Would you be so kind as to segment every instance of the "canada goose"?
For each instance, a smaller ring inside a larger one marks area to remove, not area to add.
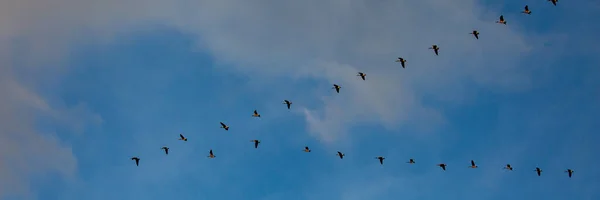
[[[185,138],[182,134],[180,134],[180,138],[178,140],[186,141],[189,139]]]
[[[229,126],[228,126],[222,122],[220,122],[221,126],[221,128],[225,129],[227,132],[229,128]]]
[[[217,157],[213,154],[212,148],[209,152],[209,155],[207,157],[212,159],[213,158]]]
[[[439,47],[436,45],[431,45],[433,46],[428,48],[431,49],[433,49],[435,54],[438,55]]]
[[[524,8],[524,11],[523,9],[522,13],[530,15],[531,13],[531,11],[529,9],[527,4]]]
[[[473,30],[470,34],[475,35],[473,36],[477,39],[480,39],[478,38],[479,32],[477,30]]]
[[[540,176],[541,176],[542,171],[543,172],[539,167],[535,167],[537,168],[533,171],[536,171],[537,175]]]
[[[394,62],[400,62],[403,69],[404,67],[405,69],[405,64],[407,61],[401,57],[397,57],[399,58]]]
[[[286,104],[288,109],[292,108],[291,107],[292,102],[288,100],[284,100],[283,104]]]
[[[356,76],[359,76],[363,79],[361,80],[365,80],[366,74],[362,72],[358,72],[358,75]]]
[[[512,171],[513,169],[513,168],[510,164],[506,164],[506,166],[502,169],[508,169],[506,170]]]
[[[255,149],[256,147],[257,149],[260,142],[259,140],[251,140],[251,142],[254,142]]]
[[[131,160],[135,160],[136,166],[140,166],[139,165],[140,158],[136,157],[132,157]]]
[[[441,167],[444,172],[446,169],[446,167],[447,165],[443,163],[436,165],[440,167]]]
[[[555,6],[557,6],[557,4],[558,0],[547,0],[550,2]]]
[[[575,171],[571,169],[568,169],[564,172],[567,172],[570,179],[572,176],[572,175]]]
[[[308,146],[305,146],[304,150],[302,151],[307,152],[311,152],[311,151]]]
[[[377,158],[382,166],[383,164],[383,160],[384,162],[385,158],[381,156],[377,156],[379,157],[375,157],[376,160]]]
[[[498,23],[506,25],[507,23],[504,19],[503,15],[502,14],[499,18],[499,19],[500,20],[495,22]]]
[[[333,84],[333,89],[335,89],[338,94],[339,92],[341,87],[339,85],[335,84]]]
[[[473,168],[477,168],[479,167],[475,164],[474,160],[471,160],[471,166],[468,167]]]
[[[414,158],[413,160],[412,158],[408,160],[410,161],[406,162],[410,164],[415,164]]]
[[[160,149],[163,149],[165,152],[167,156],[169,152],[169,147],[164,146]]]
[[[252,117],[260,117],[261,115],[256,111],[258,110],[254,110]]]
[[[337,151],[337,155],[341,158],[339,159],[344,159],[342,158],[346,155],[342,153],[343,152]]]

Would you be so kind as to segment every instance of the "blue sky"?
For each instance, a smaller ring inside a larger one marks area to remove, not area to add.
[[[130,0],[120,3],[62,0],[47,6],[36,0],[18,1],[0,2],[0,94],[0,134],[0,199],[88,200],[103,199],[328,199],[336,200],[375,199],[599,199],[600,173],[595,169],[597,152],[600,87],[599,51],[590,47],[600,42],[594,35],[599,29],[595,22],[600,4],[592,1],[562,2],[556,8],[546,1],[526,1],[533,13],[530,17],[519,14],[524,3],[461,0],[455,4],[430,0],[415,2],[320,1],[290,2],[263,0],[251,4],[246,1],[177,1],[171,2]],[[406,70],[393,62],[399,55],[408,59]],[[434,43],[440,46],[440,56],[435,56],[427,47]],[[509,23],[505,26],[493,23],[501,13]],[[474,27],[482,33],[478,41],[468,34]],[[291,111],[284,108],[283,99],[290,99],[293,103]],[[333,82],[342,85],[339,95],[330,88]],[[570,180],[564,172],[568,167],[577,171]],[[368,74],[366,82],[355,76],[359,70]],[[508,162],[516,169],[512,173],[501,169]],[[220,120],[231,126],[229,132],[219,128]],[[536,165],[545,170],[540,178],[534,174]],[[470,159],[477,161],[478,169],[468,169]],[[262,140],[259,149],[253,149],[252,139]],[[136,167],[130,156],[141,157],[140,166]],[[386,156],[385,164],[380,166],[375,156]],[[261,119],[250,117],[255,108],[261,113]],[[170,146],[170,155],[164,155],[161,146]],[[180,132],[189,138],[187,142],[177,140]],[[211,148],[217,157],[211,160],[206,157]],[[341,161],[335,151],[343,151],[347,156]],[[448,165],[445,172],[435,165],[442,162]],[[311,147],[312,153],[301,152],[305,145]],[[417,161],[414,165],[406,164],[410,157]]]

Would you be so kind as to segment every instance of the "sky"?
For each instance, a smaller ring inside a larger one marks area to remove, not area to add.
[[[594,33],[599,32],[600,2],[589,0],[559,2],[557,7],[543,0],[507,1],[440,0],[399,1],[333,0],[329,1],[225,0],[220,1],[198,0],[105,0],[3,0],[0,4],[0,200],[191,199],[255,199],[259,200],[304,199],[358,200],[363,199],[568,199],[600,199],[600,171],[593,166],[598,165],[600,101],[600,51],[594,47],[600,40]],[[406,58],[407,66],[404,70],[394,61],[398,57]],[[438,57],[429,48],[433,43],[441,47]],[[526,3],[532,11],[531,16],[520,13]],[[480,32],[479,41],[469,34],[474,28]],[[576,171],[571,179],[563,172],[568,168]],[[508,25],[494,23],[503,14]],[[293,102],[290,111],[282,102],[285,98]],[[231,126],[229,132],[220,128],[221,121]],[[332,83],[342,86],[339,95],[332,88]],[[533,171],[537,166],[544,170],[539,178]],[[365,82],[356,76],[359,71],[367,74]],[[161,146],[170,146],[169,156],[163,153]],[[255,109],[261,113],[261,118],[250,117]],[[180,133],[189,138],[187,142],[177,140]],[[386,157],[383,166],[376,159],[377,155]],[[253,148],[253,139],[261,140],[259,148]],[[480,168],[467,168],[474,159]],[[446,172],[437,167],[440,163],[448,164]],[[212,148],[217,158],[206,158]],[[508,162],[515,171],[502,170]],[[344,160],[336,156],[337,151],[345,152]],[[310,146],[312,153],[302,152],[304,146]],[[137,167],[131,156],[141,158]],[[406,163],[411,157],[417,162],[412,165]]]

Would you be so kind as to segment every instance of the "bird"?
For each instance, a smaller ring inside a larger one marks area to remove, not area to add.
[[[471,166],[468,167],[473,168],[477,168],[479,167],[475,164],[474,160],[471,160]]]
[[[139,165],[140,158],[136,157],[132,157],[131,160],[135,160],[136,164],[136,166],[140,166]]]
[[[385,158],[381,156],[377,156],[379,157],[375,157],[375,159],[379,159],[380,164],[383,165],[383,160],[384,162]]]
[[[500,20],[495,22],[498,23],[506,25],[507,23],[504,19],[503,15],[502,14],[499,18],[499,19]]]
[[[305,146],[304,150],[302,151],[307,152],[311,152],[311,151],[308,146]]]
[[[433,49],[435,54],[438,55],[439,47],[436,45],[431,45],[433,46],[428,49]]]
[[[254,144],[255,148],[258,148],[258,144],[259,146],[260,141],[255,139],[256,140],[252,140],[250,141],[255,143]]]
[[[342,158],[346,155],[342,153],[343,152],[337,151],[337,155],[341,158],[339,159],[344,159]]]
[[[512,171],[513,169],[513,168],[510,164],[506,164],[506,166],[502,169],[508,169],[506,170]]]
[[[221,128],[225,129],[227,132],[229,130],[229,126],[228,126],[222,122],[220,122],[221,126]]]
[[[341,87],[339,85],[335,84],[333,84],[333,89],[335,89],[338,94],[339,92]]]
[[[361,80],[365,80],[366,74],[362,72],[358,72],[357,76],[359,76],[363,79]]]
[[[164,150],[166,155],[168,155],[169,151],[169,147],[163,146],[164,147],[160,148]]]
[[[261,115],[256,111],[258,110],[254,110],[252,117],[260,117]]]
[[[404,67],[405,69],[405,64],[407,61],[401,57],[397,57],[399,58],[394,62],[400,62],[403,69]]]
[[[575,171],[571,169],[568,169],[564,172],[568,173],[569,178],[571,178],[573,173],[575,172]]]
[[[413,160],[412,158],[408,160],[410,161],[406,162],[410,164],[415,164],[414,158]]]
[[[478,34],[479,36],[479,32],[477,30],[473,30],[470,34],[475,35],[473,36],[477,39],[479,39]]]
[[[531,14],[531,10],[530,12],[528,5],[525,5],[524,10],[523,9],[522,13],[530,15]]]
[[[539,167],[535,167],[537,168],[533,171],[536,171],[537,175],[540,176],[541,176],[542,171],[543,172]]]
[[[446,168],[447,165],[443,163],[436,165],[442,168],[442,170],[444,170],[445,172]]]
[[[181,137],[177,140],[187,141],[188,139],[181,134],[179,136]]]
[[[291,107],[292,102],[288,100],[284,100],[283,104],[286,104],[288,109],[292,108]]]
[[[550,2],[555,6],[557,6],[557,4],[558,0],[547,0]]]
[[[213,150],[211,149],[210,149],[209,154],[207,157],[212,159],[213,158],[217,157],[213,154]]]

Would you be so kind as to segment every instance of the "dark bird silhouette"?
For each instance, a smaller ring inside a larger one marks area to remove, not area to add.
[[[507,23],[504,19],[503,15],[502,14],[499,18],[499,19],[500,20],[495,22],[498,23],[506,25]]]
[[[164,150],[166,155],[168,155],[169,151],[169,147],[163,146],[164,147],[160,148]]]
[[[558,0],[547,0],[550,2],[555,6],[557,6],[557,4]]]
[[[258,110],[254,110],[252,117],[261,117],[261,115],[256,111]]]
[[[291,107],[292,102],[288,100],[284,100],[283,104],[286,104],[288,109],[292,108]]]
[[[376,160],[377,158],[382,166],[383,164],[383,160],[384,162],[385,158],[381,156],[377,156],[379,157],[375,157]]]
[[[512,171],[513,169],[513,168],[510,164],[506,164],[506,166],[502,169],[508,169],[506,170]]]
[[[306,152],[311,152],[311,151],[307,145],[303,151]]]
[[[443,163],[436,165],[442,168],[442,170],[444,170],[445,172],[446,168],[447,165]]]
[[[339,85],[335,84],[333,84],[333,89],[335,89],[338,94],[339,92],[341,87]]]
[[[229,130],[229,126],[228,126],[222,122],[220,122],[221,126],[221,128],[225,129],[227,132]]]
[[[475,164],[474,160],[471,160],[471,166],[468,167],[473,168],[477,168],[479,167]]]
[[[254,147],[257,148],[258,148],[258,146],[260,142],[259,140],[251,140],[251,142],[254,142]]]
[[[356,76],[360,76],[362,80],[365,80],[366,74],[362,72],[358,72],[358,75]]]
[[[132,157],[131,160],[135,160],[136,166],[140,166],[139,165],[140,158],[136,157]]]
[[[344,159],[342,158],[346,155],[342,153],[343,152],[337,151],[337,155],[341,158],[339,159]]]
[[[407,61],[401,57],[397,57],[399,58],[394,62],[400,62],[403,69],[404,67],[405,69],[405,64]]]
[[[213,158],[217,157],[213,154],[213,152],[212,148],[209,152],[209,155],[207,157],[212,159]]]
[[[475,35],[473,36],[477,39],[479,39],[478,34],[479,36],[479,32],[477,30],[473,30],[470,34]]]
[[[573,173],[575,172],[575,171],[571,169],[568,169],[564,172],[568,173],[569,178],[571,178]]]
[[[438,54],[439,52],[439,47],[436,45],[431,45],[433,46],[428,48],[431,49],[433,49],[435,54],[436,55],[440,55]]]
[[[413,160],[412,158],[408,160],[410,161],[406,162],[410,164],[415,164],[414,158]]]
[[[536,171],[537,175],[540,176],[541,176],[542,171],[543,172],[539,167],[535,167],[537,168],[533,171]]]
[[[181,137],[177,140],[187,141],[188,139],[181,134],[179,136]]]
[[[520,13],[522,13],[530,15],[532,13],[529,9],[528,5],[527,4],[524,8],[524,10]]]

